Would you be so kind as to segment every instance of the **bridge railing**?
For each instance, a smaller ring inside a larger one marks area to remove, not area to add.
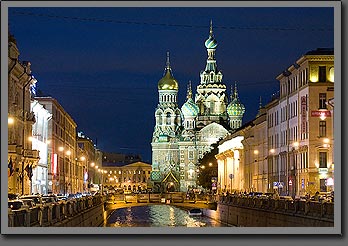
[[[14,210],[8,209],[8,227],[24,227],[47,226],[52,225],[69,217],[72,217],[92,207],[102,204],[105,199],[101,196],[87,196],[84,197],[73,199],[67,201],[63,201],[56,203],[52,203],[40,205],[36,206],[32,208],[25,207],[18,210]]]
[[[219,203],[233,206],[250,208],[261,209],[271,211],[276,211],[282,213],[287,213],[318,217],[332,219],[334,218],[334,202],[303,201],[297,200],[294,201],[286,200],[278,200],[271,198],[266,199],[266,198],[249,197],[229,196],[219,196],[217,200]]]

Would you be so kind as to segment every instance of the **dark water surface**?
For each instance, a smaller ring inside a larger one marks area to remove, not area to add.
[[[177,207],[169,205],[150,205],[148,206],[140,206],[124,208],[118,209],[114,211],[108,219],[104,227],[217,227],[226,226],[221,223],[204,216],[189,216],[187,211]]]

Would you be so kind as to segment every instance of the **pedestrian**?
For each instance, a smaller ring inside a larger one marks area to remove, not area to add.
[[[317,191],[314,196],[313,199],[314,197],[314,201],[319,201],[319,192]]]

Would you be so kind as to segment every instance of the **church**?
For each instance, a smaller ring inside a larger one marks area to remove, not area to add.
[[[223,74],[218,69],[215,56],[216,50],[218,44],[213,34],[213,27],[211,21],[210,28],[210,33],[208,38],[205,42],[207,53],[206,67],[200,74],[200,81],[193,99],[193,95],[191,81],[187,84],[187,92],[186,101],[180,109],[177,98],[179,87],[178,81],[174,78],[170,63],[168,51],[164,75],[158,82],[158,89],[159,101],[155,111],[155,125],[151,144],[152,146],[152,164],[151,181],[153,185],[153,190],[162,192],[179,191],[185,192],[192,188],[196,188],[197,171],[199,160],[204,154],[212,149],[211,145],[243,125],[242,124],[242,119],[245,112],[245,107],[240,101],[238,96],[237,85],[231,86],[231,95],[229,100],[226,91],[226,86],[223,82]]]

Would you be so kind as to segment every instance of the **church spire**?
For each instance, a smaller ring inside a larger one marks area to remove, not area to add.
[[[192,92],[191,83],[191,79],[188,83],[187,90],[187,99],[188,99],[192,98]]]
[[[210,37],[213,37],[213,25],[212,20],[211,18],[210,27]]]
[[[232,102],[234,98],[233,89],[233,85],[231,85],[231,91],[230,98]]]
[[[237,83],[235,80],[235,86],[234,95],[234,99],[238,99],[238,94],[237,87]]]
[[[170,66],[170,55],[168,50],[167,53],[166,66],[166,70],[171,69]]]

